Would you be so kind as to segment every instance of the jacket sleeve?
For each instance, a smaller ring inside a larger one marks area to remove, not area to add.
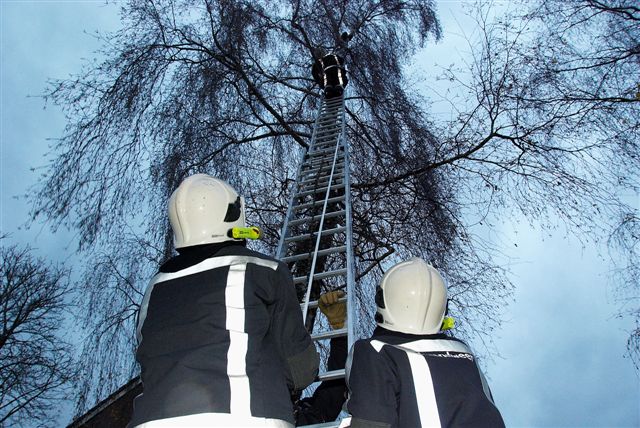
[[[299,303],[296,296],[292,275],[285,265],[281,263],[276,271],[277,279],[275,295],[276,299],[271,326],[274,339],[279,352],[286,364],[288,386],[292,390],[300,390],[310,385],[318,374],[319,362],[319,356],[309,334],[304,327]]]
[[[295,410],[296,422],[296,426],[309,425],[333,421],[337,418],[341,411],[346,398],[346,386],[344,377],[339,379],[329,380],[323,381],[314,392],[312,396],[299,401]],[[337,337],[330,340],[330,353],[327,364],[327,371],[338,370],[344,368],[347,355],[347,351],[348,345],[346,337]]]
[[[371,346],[370,342],[361,340],[355,343],[347,362],[348,377],[347,382],[349,393],[347,404],[347,410],[352,416],[351,427],[388,427],[397,425],[397,411],[396,398],[399,391],[399,385],[395,369],[391,361]]]

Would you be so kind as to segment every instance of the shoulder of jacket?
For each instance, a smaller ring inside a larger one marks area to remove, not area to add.
[[[380,352],[381,348],[385,345],[385,343],[375,339],[371,338],[365,339],[360,339],[355,342],[353,346],[354,352],[359,351],[361,352],[365,350],[369,350],[371,348],[375,350],[376,352]]]

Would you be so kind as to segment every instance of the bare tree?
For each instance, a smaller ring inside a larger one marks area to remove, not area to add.
[[[57,402],[66,398],[75,370],[70,347],[60,330],[67,306],[65,302],[69,293],[68,271],[34,257],[28,247],[6,246],[3,238],[0,250],[0,276],[3,284],[0,293],[0,426],[49,426],[57,411]]]
[[[551,17],[523,10],[501,23],[480,20],[484,35],[471,60],[472,82],[466,81],[451,69],[445,75],[466,87],[465,97],[451,105],[459,113],[453,122],[436,122],[428,117],[426,101],[404,76],[404,67],[418,48],[441,35],[432,1],[369,0],[267,1],[131,1],[123,6],[123,29],[104,37],[104,62],[89,64],[81,74],[69,80],[53,82],[47,98],[65,109],[69,119],[66,131],[52,151],[49,172],[33,198],[34,216],[74,227],[80,233],[80,249],[87,254],[86,286],[88,326],[93,332],[84,350],[89,374],[78,411],[126,381],[135,369],[131,361],[135,312],[140,293],[159,260],[171,254],[171,239],[164,209],[169,194],[185,176],[200,171],[226,178],[248,198],[250,220],[266,230],[261,249],[272,252],[276,244],[301,152],[306,148],[319,98],[309,71],[316,48],[344,51],[350,74],[347,129],[352,163],[356,266],[363,335],[372,325],[373,289],[386,263],[408,256],[422,256],[439,266],[450,279],[454,313],[464,335],[485,338],[499,324],[501,308],[512,289],[504,268],[492,260],[499,250],[476,234],[476,225],[492,228],[492,219],[516,215],[548,224],[557,216],[582,237],[607,236],[629,210],[616,193],[637,168],[637,100],[619,91],[614,100],[595,100],[567,89],[590,80],[574,69],[546,75],[538,62],[553,64],[554,56],[546,56],[562,20],[562,3],[542,2],[558,24],[546,26]],[[576,67],[568,55],[586,52],[580,43],[571,50],[557,48],[556,64]],[[626,14],[610,15],[610,27],[597,25],[590,30],[613,31]],[[627,66],[637,59],[637,52],[621,62],[628,80],[638,73]],[[348,47],[343,45],[339,36],[343,30],[355,34]],[[568,29],[583,25],[568,14]],[[628,245],[630,234],[617,234]],[[625,131],[628,138],[611,139]],[[613,74],[603,74],[606,83]],[[536,30],[526,28],[535,21]]]

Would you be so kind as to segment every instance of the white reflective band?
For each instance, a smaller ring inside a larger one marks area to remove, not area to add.
[[[407,352],[408,359],[411,367],[416,399],[421,423],[421,427],[441,427],[433,383],[428,363],[424,357],[420,354],[412,352]]]
[[[324,63],[322,59],[319,59],[320,66],[321,72],[322,70],[323,82],[323,87],[324,89],[327,85],[327,77],[325,72]]]
[[[344,87],[344,82],[343,77],[342,70],[339,65],[333,65],[326,67],[324,70],[324,74],[325,86],[327,82],[327,70],[331,69],[332,68],[337,68],[337,73],[338,83],[342,86]]]
[[[226,323],[226,329],[230,331],[244,332],[245,319],[244,302],[244,288],[246,265],[234,265],[230,266],[227,279],[227,285],[225,289]]]
[[[233,264],[229,269],[225,294],[225,303],[227,310],[226,327],[229,331],[230,343],[227,355],[227,374],[229,378],[230,392],[230,414],[251,416],[249,379],[246,373],[246,357],[248,346],[248,336],[244,331],[245,314],[244,309],[244,293],[246,264]]]
[[[427,352],[451,352],[472,354],[471,353],[470,349],[464,344],[458,341],[443,339],[437,339],[433,340],[420,340],[399,345],[391,345],[403,349],[422,353]]]
[[[375,340],[370,341],[371,346],[378,352],[386,345],[399,349],[405,352],[408,358],[411,370],[419,415],[422,427],[441,427],[433,383],[428,363],[426,359],[420,352],[466,352],[460,349],[469,349],[463,344],[456,341],[437,339],[439,340],[421,340],[400,345],[394,345]],[[417,349],[427,349],[420,351]]]
[[[335,55],[333,55],[336,65],[338,68],[337,74],[339,83],[342,87],[344,87],[343,72],[343,70],[340,64],[340,62],[337,56]]]
[[[254,264],[276,270],[278,266],[278,262],[249,256],[240,256],[235,255],[231,256],[224,256],[208,258],[197,264],[177,272],[169,273],[158,273],[154,279],[156,283],[158,283],[186,276],[202,272],[208,270],[239,264]]]
[[[144,423],[136,426],[135,428],[171,428],[180,427],[199,428],[222,427],[263,427],[286,428],[293,428],[293,425],[283,420],[255,417],[245,417],[224,413],[201,413],[192,415],[161,419]]]
[[[342,419],[338,428],[346,428],[350,426],[352,417],[350,416],[349,416]]]
[[[226,329],[230,331],[240,332],[244,332],[245,318],[244,308],[240,308],[226,307]]]
[[[394,347],[402,350],[421,353],[432,352],[454,352],[459,353],[472,354],[469,348],[464,344],[458,341],[442,339],[430,340],[420,340],[396,345],[390,344],[377,340],[372,340],[370,343],[373,348],[378,352],[386,345]]]
[[[138,316],[138,321],[136,330],[136,334],[138,343],[140,343],[142,339],[142,334],[141,332],[144,321],[146,318],[148,308],[148,304],[154,287],[157,282],[158,275],[155,275],[150,282],[145,292],[143,299],[141,303],[140,310]]]
[[[373,348],[379,353],[382,348],[385,344],[386,343],[376,340],[372,340],[370,343]]]
[[[483,390],[486,396],[491,403],[494,403],[488,384],[484,375],[480,367],[477,367],[478,371],[480,375]]]

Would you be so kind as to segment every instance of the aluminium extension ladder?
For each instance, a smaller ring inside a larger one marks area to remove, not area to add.
[[[345,135],[345,117],[344,96],[329,99],[323,98],[316,119],[310,144],[302,159],[282,230],[276,257],[288,265],[294,277],[294,283],[303,314],[305,325],[315,343],[346,335],[349,349],[354,342],[354,274],[349,159]],[[333,331],[324,317],[318,310],[318,300],[321,294],[336,290],[344,290],[347,307],[347,317],[344,328]],[[322,381],[345,378],[345,369],[325,371],[322,364],[318,380]],[[313,427],[338,427],[338,423],[325,423]],[[327,352],[320,346],[321,356]]]

